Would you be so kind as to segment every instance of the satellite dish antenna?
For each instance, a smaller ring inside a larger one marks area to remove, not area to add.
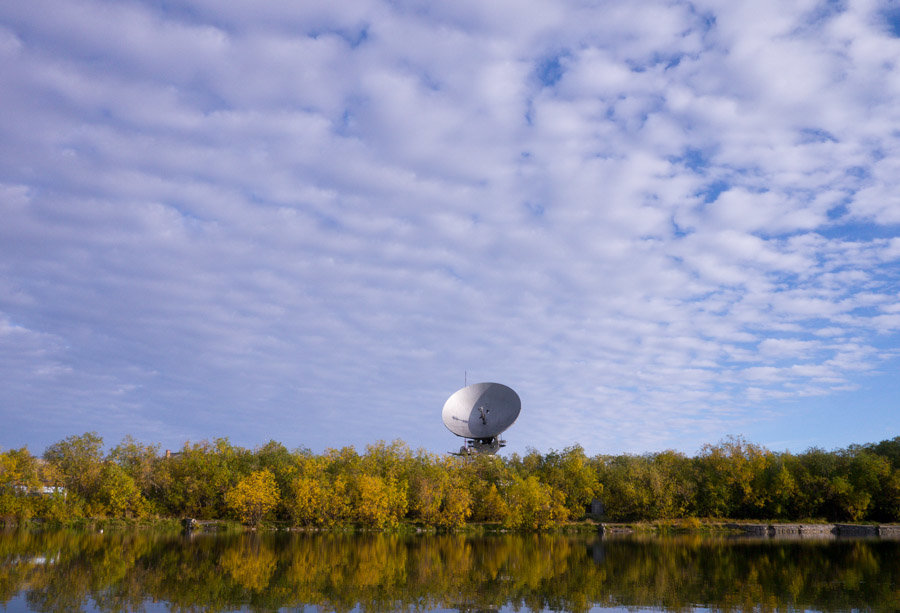
[[[452,394],[445,403],[442,412],[443,423],[452,433],[465,439],[466,443],[460,450],[459,455],[467,455],[473,453],[494,454],[506,443],[498,437],[515,422],[521,410],[521,401],[516,392],[509,387],[499,383],[485,382],[468,385]]]

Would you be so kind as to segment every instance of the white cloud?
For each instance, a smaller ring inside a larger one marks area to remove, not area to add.
[[[17,368],[1,376],[4,419],[36,401],[40,415],[66,416],[65,405],[77,406],[77,418],[60,417],[48,433],[19,416],[0,444],[48,443],[83,428],[159,439],[171,448],[187,438],[230,435],[244,445],[271,439],[318,448],[397,437],[437,450],[454,446],[436,419],[441,405],[463,378],[503,380],[521,392],[526,408],[510,436],[512,449],[584,444],[590,452],[697,446],[765,419],[779,421],[784,403],[858,388],[894,354],[883,347],[896,343],[897,172],[896,45],[876,20],[877,6],[858,5],[823,15],[815,4],[637,3],[598,7],[553,2],[420,5],[413,3],[188,3],[176,10],[139,2],[117,5],[83,0],[66,7],[1,8],[0,139],[0,310],[6,318],[0,357]]]

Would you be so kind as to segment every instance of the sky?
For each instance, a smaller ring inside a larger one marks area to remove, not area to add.
[[[166,450],[220,437],[250,449],[272,441],[314,451],[402,439],[413,449],[444,453],[462,444],[440,421],[443,402],[464,384],[495,380],[516,389],[523,404],[519,419],[505,434],[507,454],[582,446],[589,455],[679,450],[690,455],[733,434],[776,451],[838,448],[900,436],[900,5],[889,1],[813,1],[343,0],[339,2],[219,0],[16,0],[0,3],[0,450],[26,446],[35,454],[65,437],[94,431],[111,447],[128,435]]]

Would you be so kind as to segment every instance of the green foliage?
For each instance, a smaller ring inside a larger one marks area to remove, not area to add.
[[[743,519],[767,519],[800,520],[818,518],[834,521],[897,521],[900,517],[900,471],[891,464],[890,445],[853,446],[845,450],[827,451],[813,447],[802,454],[775,453],[747,442],[740,437],[732,437],[715,445],[706,445],[696,458],[687,458],[672,451],[640,456],[615,456],[599,457],[592,460],[605,489],[602,496],[606,506],[607,518],[616,521],[650,520],[691,516]]]
[[[766,494],[763,516],[772,519],[790,519],[793,512],[792,508],[800,493],[796,476],[791,470],[791,466],[795,465],[793,456],[787,453],[780,456],[775,456],[768,464],[762,476],[764,490]]]
[[[225,495],[246,473],[242,474],[237,470],[244,454],[242,449],[233,447],[227,439],[217,439],[211,443],[207,441],[193,444],[186,443],[179,454],[162,463],[159,481],[165,493],[160,502],[166,514],[177,516],[186,516],[201,519],[211,519],[225,517],[228,512],[225,502]]]
[[[291,483],[298,473],[299,468],[297,459],[283,444],[271,440],[263,446],[247,454],[254,471],[264,469],[270,471],[274,477],[280,493],[289,491]],[[279,514],[286,516],[285,510],[281,508]]]
[[[62,477],[63,483],[70,495],[74,495],[89,503],[97,493],[103,464],[102,438],[92,431],[79,436],[73,435],[49,447],[44,454],[44,459],[57,470]]]
[[[31,455],[26,447],[18,449],[12,449],[6,452],[0,453],[0,487],[22,486],[28,488],[32,488],[41,485],[43,475],[38,459]]]
[[[900,470],[900,435],[892,439],[879,442],[879,443],[866,446],[867,450],[874,454],[883,457],[889,461],[893,470]]]
[[[147,504],[132,476],[120,465],[110,462],[104,465],[101,472],[93,515],[131,518],[143,516],[146,511]]]
[[[600,473],[604,487],[607,518],[616,521],[629,521],[641,519],[659,519],[661,514],[654,507],[654,501],[659,499],[654,497],[654,490],[658,490],[663,481],[662,474],[655,468],[652,456],[637,456],[623,455],[606,459],[601,462]]]
[[[130,478],[145,500],[155,498],[160,498],[163,494],[159,481],[159,445],[145,445],[135,440],[131,435],[127,435],[119,444],[110,451],[107,459],[121,468]]]
[[[604,487],[602,498],[606,504],[607,518],[618,521],[650,520],[681,517],[695,514],[697,484],[695,466],[693,461],[674,451],[665,451],[660,453],[637,456],[626,455],[594,459],[594,463]]]
[[[563,494],[564,498],[564,503],[569,515],[576,518],[584,515],[592,499],[600,494],[602,490],[596,471],[592,468],[582,447],[577,445],[567,448],[562,452],[551,451],[543,457],[538,456],[534,473],[540,480]]]
[[[763,485],[767,467],[772,457],[771,453],[738,437],[731,437],[717,445],[706,445],[702,450],[699,464],[702,476],[699,492],[701,504],[700,511],[702,515],[724,517],[742,517],[747,518],[758,517],[765,504],[765,492]]]

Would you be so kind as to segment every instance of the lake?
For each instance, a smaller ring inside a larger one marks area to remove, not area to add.
[[[449,611],[760,611],[783,610],[849,611],[853,610],[900,611],[900,541],[868,539],[787,540],[691,536],[659,537],[535,534],[504,534],[483,536],[433,535],[262,533],[177,535],[138,531],[95,532],[67,530],[0,532],[0,606],[10,611],[164,611],[168,610]]]

